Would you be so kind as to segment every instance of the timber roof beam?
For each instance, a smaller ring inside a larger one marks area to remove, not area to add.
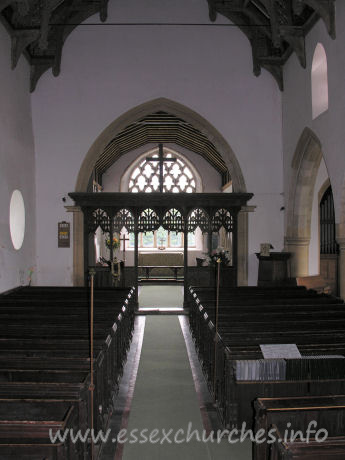
[[[292,53],[296,54],[302,66],[306,67],[305,46],[305,36],[320,17],[324,22],[331,37],[335,39],[335,0],[206,0],[209,7],[209,17],[212,22],[216,21],[218,15],[222,15],[240,28],[250,41],[252,48],[254,74],[258,76],[263,68],[271,72],[281,89],[283,89],[283,66]],[[14,69],[21,55],[25,55],[32,68],[30,89],[34,90],[38,80],[45,71],[51,68],[54,76],[59,75],[64,44],[69,34],[89,17],[98,13],[102,22],[107,21],[109,0],[0,0],[0,20],[4,24],[12,39],[11,65]]]

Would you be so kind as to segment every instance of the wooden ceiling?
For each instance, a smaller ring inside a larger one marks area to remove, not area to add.
[[[212,166],[218,171],[222,178],[222,185],[225,185],[230,179],[230,175],[227,167],[220,154],[215,147],[204,134],[190,124],[175,116],[162,111],[147,116],[128,126],[113,139],[106,147],[95,165],[95,176],[99,179],[102,175],[120,156],[146,144],[157,143],[174,143],[200,155]]]
[[[203,0],[208,2],[211,21],[215,21],[218,14],[223,15],[240,28],[247,36],[252,46],[253,56],[253,70],[255,75],[259,75],[263,67],[272,73],[282,91],[283,88],[283,65],[292,53],[296,53],[302,66],[306,66],[305,47],[305,36],[320,17],[324,21],[330,35],[335,39],[335,0]],[[75,28],[92,15],[99,13],[101,21],[106,21],[109,0],[0,0],[0,19],[10,34],[12,41],[12,68],[16,67],[19,57],[24,54],[31,66],[30,89],[34,90],[41,75],[51,68],[54,76],[59,75],[63,45],[69,35]]]

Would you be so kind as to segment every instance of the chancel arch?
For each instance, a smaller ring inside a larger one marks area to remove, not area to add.
[[[95,141],[87,153],[78,175],[76,186],[76,192],[87,192],[90,183],[90,179],[95,173],[95,168],[101,166],[103,161],[109,161],[109,151],[115,160],[121,156],[121,152],[113,142],[115,138],[119,139],[130,125],[131,130],[136,123],[149,134],[151,142],[157,144],[159,140],[164,143],[165,139],[155,139],[155,131],[151,129],[157,122],[157,117],[163,117],[162,126],[166,128],[174,122],[183,134],[192,128],[198,143],[183,146],[190,149],[201,156],[220,172],[223,185],[226,185],[231,177],[232,189],[234,193],[246,193],[246,188],[243,175],[236,156],[226,140],[209,122],[192,110],[180,104],[164,98],[160,98],[141,105],[127,112],[108,126]],[[240,285],[247,284],[248,274],[248,221],[247,212],[240,212],[237,229],[239,237],[238,246],[238,281]],[[77,206],[70,210],[74,212],[74,284],[79,285],[83,283],[83,275],[84,265],[83,260],[84,242],[83,220]],[[127,139],[125,146],[121,144],[122,148],[139,148],[138,142],[134,145],[127,144]],[[178,143],[179,139],[169,137],[169,142]],[[198,192],[202,185],[196,179],[196,189]],[[198,177],[197,171],[195,167],[190,170]],[[166,133],[172,134],[167,128]],[[201,146],[201,150],[197,149]]]
[[[130,125],[145,117],[158,112],[165,112],[175,116],[190,124],[203,134],[213,144],[215,148],[221,155],[229,171],[232,181],[233,191],[237,193],[245,193],[247,190],[243,174],[236,156],[230,145],[218,130],[204,118],[194,111],[187,107],[181,104],[165,98],[160,98],[144,103],[128,111],[119,117],[108,126],[98,137],[94,142],[87,153],[81,167],[77,178],[75,192],[85,192],[88,186],[90,177],[100,156],[113,139]]]

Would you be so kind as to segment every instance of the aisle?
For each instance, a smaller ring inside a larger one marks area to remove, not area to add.
[[[127,430],[129,440],[131,431],[140,440],[145,438],[140,436],[141,429],[146,438],[157,429],[154,439],[156,443],[145,442],[125,443],[123,447],[123,460],[157,460],[164,459],[199,460],[213,459],[250,460],[250,446],[246,445],[229,446],[226,442],[219,445],[209,443],[197,442],[195,437],[188,444],[185,440],[188,429],[188,424],[202,436],[204,428],[202,423],[200,410],[185,343],[178,316],[147,316],[146,321],[143,345]],[[163,428],[167,434],[172,429],[169,436],[170,443],[164,437]],[[176,439],[182,443],[174,443],[174,437],[180,429],[179,433]]]
[[[143,285],[139,287],[139,308],[183,308],[183,285],[179,285],[165,284],[167,285],[161,284],[151,284]]]

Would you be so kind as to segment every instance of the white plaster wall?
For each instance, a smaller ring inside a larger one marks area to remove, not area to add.
[[[330,179],[334,196],[335,206],[336,222],[340,222],[342,213],[341,200],[345,176],[345,88],[344,84],[345,68],[345,2],[338,0],[336,4],[336,29],[337,37],[335,41],[329,37],[324,23],[320,20],[308,35],[306,42],[307,69],[302,69],[294,55],[289,60],[284,68],[285,88],[283,96],[283,137],[284,159],[284,172],[285,192],[287,197],[290,180],[292,158],[300,136],[305,127],[312,129],[321,142],[323,155]],[[313,55],[318,42],[322,43],[326,51],[328,63],[329,109],[312,121],[311,91],[311,69]]]
[[[309,248],[309,275],[316,275],[320,274],[320,250],[319,227],[319,193],[321,188],[325,182],[328,178],[328,172],[325,163],[322,159],[321,161],[317,176],[314,189],[312,210],[311,223],[311,236]]]
[[[258,204],[257,212],[250,217],[250,280],[257,280],[257,265],[252,256],[262,241],[271,241],[276,247],[283,246],[283,221],[280,209],[282,186],[281,94],[271,75],[264,71],[260,78],[253,77],[251,48],[247,39],[237,27],[168,27],[93,25],[83,25],[75,30],[64,45],[61,75],[56,79],[48,72],[42,77],[32,98],[34,129],[37,153],[37,188],[38,256],[40,271],[39,283],[70,284],[72,269],[72,249],[56,249],[56,226],[59,219],[71,220],[65,214],[61,197],[74,189],[78,172],[88,149],[100,133],[119,116],[137,105],[159,97],[164,97],[185,105],[207,119],[227,140],[236,154],[243,172],[248,191],[256,195],[250,204]],[[209,23],[207,2],[203,0],[118,0],[109,4],[109,22],[164,22]],[[99,18],[93,17],[88,22],[97,22]]]
[[[0,160],[0,293],[28,282],[28,269],[35,266],[35,162],[29,89],[29,67],[23,57],[16,68],[13,72],[10,66],[10,58],[11,44],[8,34],[0,23]],[[12,193],[15,189],[19,189],[23,194],[26,210],[26,231],[22,248],[18,251],[14,249],[11,239],[9,225],[9,206]]]

